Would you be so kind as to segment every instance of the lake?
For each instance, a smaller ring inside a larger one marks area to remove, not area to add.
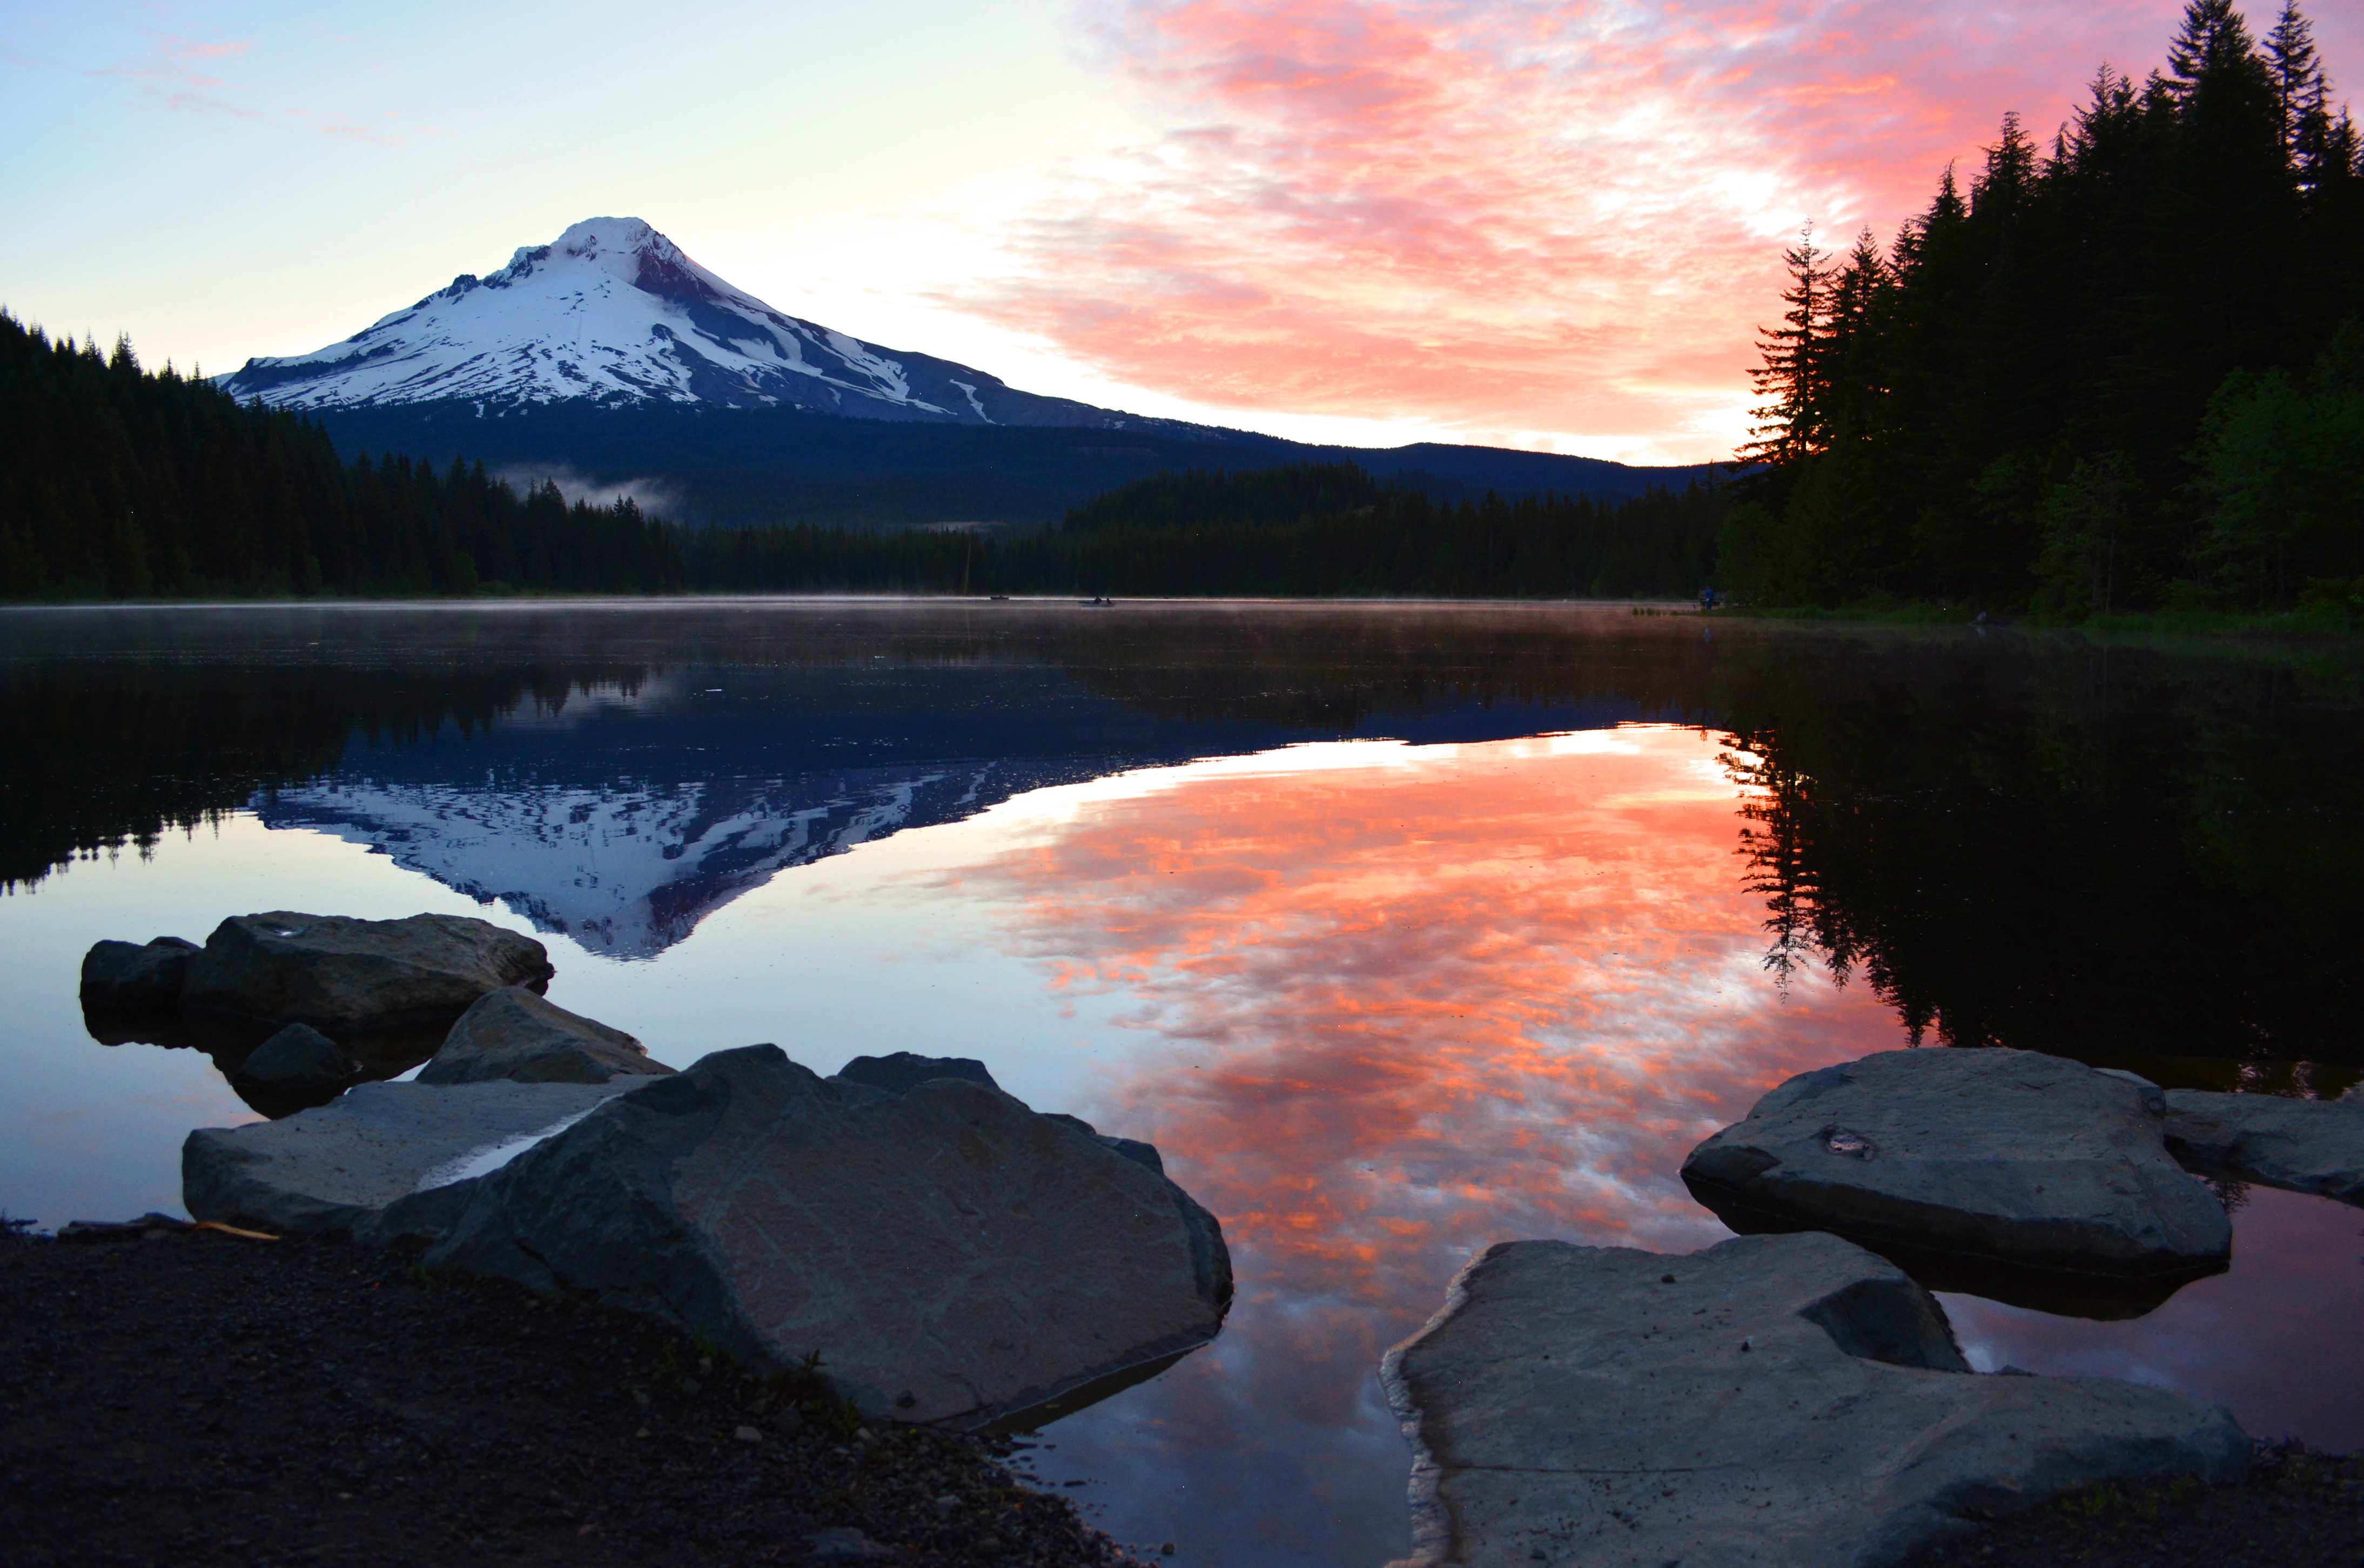
[[[1155,1379],[1043,1429],[1035,1466],[1120,1539],[1193,1562],[1375,1568],[1407,1547],[1407,1454],[1377,1384],[1380,1353],[1426,1319],[1471,1251],[1513,1237],[1689,1251],[1727,1235],[1676,1179],[1687,1151],[1790,1074],[1894,1047],[2018,1046],[2135,1070],[2165,1084],[2336,1096],[2364,1077],[2364,662],[2347,648],[2139,645],[1998,628],[1806,628],[1607,608],[834,602],[0,611],[1,1207],[45,1226],[178,1208],[180,1144],[189,1129],[257,1119],[201,1051],[94,1039],[76,1001],[80,954],[99,938],[203,937],[225,916],[275,907],[380,918],[449,910],[535,933],[557,964],[551,999],[637,1035],[667,1063],[762,1040],[819,1072],[893,1050],[977,1057],[1020,1098],[1158,1145],[1171,1174],[1222,1220],[1240,1291],[1221,1338]],[[2235,1265],[2135,1320],[2095,1323],[1944,1296],[1974,1365],[2132,1377],[2225,1401],[2254,1435],[2364,1446],[2364,1211],[2232,1184]]]

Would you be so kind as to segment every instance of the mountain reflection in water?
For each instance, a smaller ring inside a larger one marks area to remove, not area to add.
[[[1026,789],[1146,765],[1344,737],[1464,742],[1653,718],[1708,725],[1746,752],[1761,798],[1744,873],[1766,900],[1777,958],[1832,963],[1891,1002],[1914,1037],[2119,1057],[2307,1062],[2295,1082],[2336,1086],[2364,1068],[2353,1019],[2364,996],[2364,739],[2357,660],[2342,651],[2173,652],[2044,637],[1799,631],[1556,608],[1131,606],[1112,617],[1029,606],[840,606],[18,613],[0,616],[0,885],[32,884],[77,855],[132,845],[249,804],[383,847],[439,879],[623,956],[658,951],[750,884],[898,824],[945,819]],[[653,828],[633,875],[609,880],[586,851]]]
[[[1676,1178],[1688,1149],[1791,1073],[1908,1043],[2028,1046],[2136,1067],[2166,1081],[2336,1095],[2364,1070],[2351,1020],[2364,968],[2364,731],[2347,656],[2103,648],[2070,638],[1793,631],[1550,609],[1072,612],[829,608],[258,618],[240,635],[142,620],[118,648],[60,619],[39,639],[1,618],[0,867],[38,890],[0,913],[29,923],[50,869],[143,837],[172,869],[171,825],[251,808],[276,846],[348,839],[553,934],[557,999],[633,1028],[661,1056],[693,993],[708,1045],[770,1038],[824,1072],[858,1048],[985,1055],[1034,1102],[1159,1144],[1174,1174],[1224,1221],[1241,1287],[1224,1335],[1167,1373],[1046,1431],[1045,1476],[1084,1480],[1115,1533],[1205,1563],[1374,1564],[1402,1551],[1407,1454],[1376,1385],[1377,1356],[1438,1307],[1453,1270],[1490,1241],[1525,1236],[1687,1251],[1724,1234]],[[1951,1298],[1966,1345],[1979,1364],[2135,1376],[2226,1399],[2256,1433],[2364,1443],[2364,1356],[2348,1331],[2364,1295],[2355,1210],[2258,1192],[2237,1212],[2235,1266],[2131,1323],[2085,1325]],[[858,917],[894,944],[874,958],[830,937]]]

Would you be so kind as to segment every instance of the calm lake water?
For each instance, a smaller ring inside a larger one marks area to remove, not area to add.
[[[75,999],[80,953],[99,938],[203,937],[226,915],[276,907],[375,917],[451,910],[535,932],[553,954],[552,1000],[635,1033],[669,1063],[764,1040],[819,1072],[892,1050],[982,1058],[1012,1094],[1160,1146],[1170,1173],[1223,1221],[1241,1290],[1223,1336],[1161,1377],[1044,1430],[1038,1463],[1120,1538],[1204,1564],[1376,1566],[1405,1550],[1407,1454],[1375,1378],[1379,1354],[1425,1319],[1473,1249],[1526,1236],[1685,1251],[1726,1234],[1676,1178],[1687,1150],[1789,1074],[1911,1042],[2046,1050],[2188,1085],[2336,1095],[2364,1074],[2364,668],[2350,651],[2129,647],[2008,631],[1813,631],[1568,606],[1478,608],[842,604],[0,612],[0,1207],[44,1225],[177,1207],[179,1146],[188,1129],[256,1119],[202,1052],[94,1040]],[[1945,1297],[1975,1364],[2132,1377],[2225,1401],[2255,1435],[2364,1445],[2364,1213],[2312,1198],[2235,1188],[2236,1263],[2135,1321],[2100,1324]]]

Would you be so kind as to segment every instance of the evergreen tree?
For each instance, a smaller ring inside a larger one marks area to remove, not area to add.
[[[1832,603],[1886,594],[2073,614],[2186,603],[2285,605],[2345,578],[2337,528],[2292,525],[2280,565],[2260,566],[2269,535],[2254,483],[2226,478],[2291,468],[2258,444],[2264,425],[2332,395],[2312,364],[2343,321],[2364,310],[2364,166],[2350,117],[2336,110],[2308,20],[2289,4],[2261,41],[2227,0],[2191,0],[2168,48],[2166,67],[2141,84],[2105,65],[2046,150],[2010,114],[1966,194],[1948,167],[1929,206],[1902,227],[1884,257],[1867,238],[1828,279],[1792,247],[1784,324],[1761,341],[1762,424],[1738,455],[1757,468],[1723,527],[1718,572],[1765,600]]]
[[[1832,278],[1828,254],[1814,244],[1811,223],[1782,256],[1789,281],[1780,299],[1786,307],[1778,327],[1759,329],[1760,366],[1751,372],[1753,391],[1763,402],[1751,412],[1761,422],[1751,428],[1751,440],[1737,455],[1741,462],[1781,467],[1824,450],[1829,438],[1824,353],[1831,333]]]

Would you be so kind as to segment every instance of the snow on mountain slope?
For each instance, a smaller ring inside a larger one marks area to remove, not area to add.
[[[1164,423],[1013,390],[993,376],[947,361],[885,349],[775,310],[697,264],[641,218],[599,217],[574,224],[552,244],[518,250],[507,266],[481,279],[470,274],[341,342],[305,355],[252,359],[217,383],[239,397],[302,409],[383,406],[450,399],[475,400],[482,413],[565,400],[616,406],[704,403],[733,407],[791,406],[860,417],[951,423],[1118,428]]]

